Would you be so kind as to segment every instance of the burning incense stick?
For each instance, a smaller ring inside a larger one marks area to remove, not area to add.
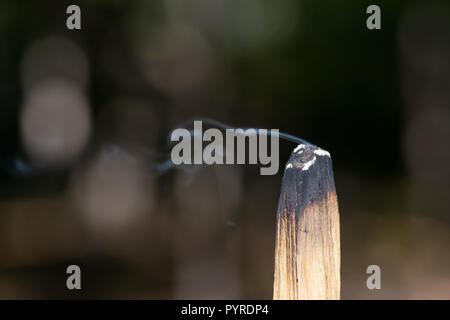
[[[275,257],[274,286],[274,299],[340,299],[340,247],[339,216],[338,207],[330,154],[326,151],[314,146],[300,144],[292,153],[286,166],[283,178],[277,213],[277,227]]]

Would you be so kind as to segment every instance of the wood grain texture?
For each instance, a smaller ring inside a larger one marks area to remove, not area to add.
[[[340,299],[340,247],[339,214],[331,160],[329,154],[325,151],[313,146],[300,145],[292,153],[284,173],[277,213],[277,226],[275,256],[274,283],[273,299]]]

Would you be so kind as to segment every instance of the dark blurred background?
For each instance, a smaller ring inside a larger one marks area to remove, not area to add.
[[[0,298],[135,298],[142,299],[201,298],[268,299],[272,298],[275,220],[283,167],[295,143],[280,141],[280,172],[275,176],[260,176],[258,166],[201,166],[163,170],[160,165],[170,157],[166,139],[174,126],[195,116],[208,117],[239,127],[276,128],[309,140],[332,154],[341,216],[342,299],[450,299],[450,290],[450,56],[450,9],[448,1],[394,1],[228,0],[98,1],[1,1],[0,12]],[[82,291],[69,291],[66,287],[66,267],[72,263],[82,267]],[[73,3],[81,6],[81,30],[66,29],[66,7]],[[372,4],[380,5],[382,30],[366,29],[366,8]],[[368,290],[366,268],[373,263],[381,267],[382,290]]]

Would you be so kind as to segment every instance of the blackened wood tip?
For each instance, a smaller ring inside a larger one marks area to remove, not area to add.
[[[315,146],[301,144],[294,149],[286,166],[283,177],[277,213],[277,231],[275,253],[274,286],[274,299],[340,299],[340,249],[339,214],[330,153]]]
[[[310,146],[301,144],[293,151],[286,165],[282,181],[280,199],[284,198],[286,202],[280,201],[279,205],[286,206],[288,212],[294,211],[300,215],[308,204],[319,202],[326,198],[330,192],[335,193],[335,186],[333,173],[331,156],[328,152],[315,146]],[[283,211],[280,207],[278,212]]]

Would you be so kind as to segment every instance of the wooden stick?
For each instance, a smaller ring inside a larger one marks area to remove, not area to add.
[[[333,174],[331,157],[328,152],[314,146],[309,146],[301,144],[293,151],[286,166],[283,178],[277,213],[277,228],[275,253],[274,292],[273,298],[283,300],[291,299],[295,300],[312,299],[340,299],[340,247],[339,214]]]

